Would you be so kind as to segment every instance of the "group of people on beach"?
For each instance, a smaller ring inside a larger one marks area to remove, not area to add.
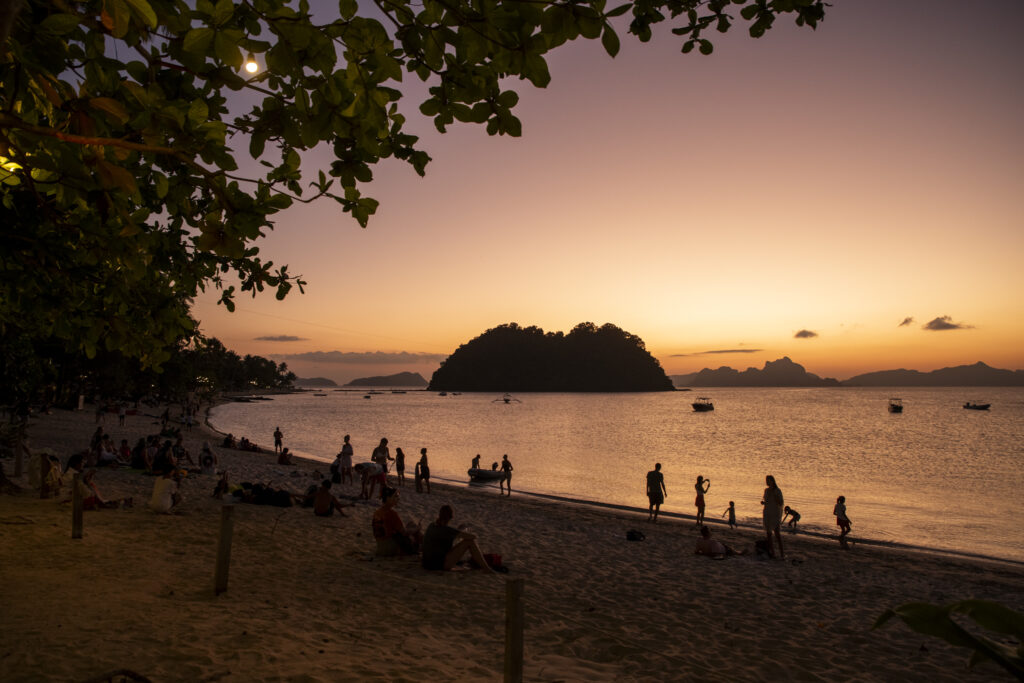
[[[763,526],[766,532],[766,538],[762,546],[769,556],[775,557],[774,545],[777,545],[779,558],[785,558],[780,528],[785,523],[794,533],[801,518],[800,513],[784,503],[784,497],[773,476],[766,475],[766,486],[761,501]],[[660,463],[656,463],[653,470],[648,472],[646,478],[646,492],[649,502],[649,512],[648,521],[657,522],[659,511],[667,496],[667,491]],[[711,485],[710,478],[699,475],[694,485],[696,514],[695,523],[701,530],[704,546],[699,539],[698,547],[707,549],[713,546],[707,540],[710,532],[705,524],[706,495]],[[839,541],[842,548],[849,548],[846,536],[850,533],[851,523],[846,513],[845,496],[839,496],[834,509],[837,525],[840,529]],[[727,509],[723,512],[722,517],[728,517],[728,524],[731,530],[736,527],[735,501],[730,501]]]
[[[470,566],[488,573],[493,573],[494,558],[489,560],[481,551],[475,535],[469,532],[465,525],[453,526],[454,511],[450,505],[444,504],[439,508],[438,517],[422,532],[415,523],[405,525],[396,509],[401,497],[398,488],[385,486],[380,507],[374,512],[371,522],[371,528],[376,544],[376,556],[383,557],[419,556],[423,569],[438,571],[451,571],[467,556],[471,559]]]

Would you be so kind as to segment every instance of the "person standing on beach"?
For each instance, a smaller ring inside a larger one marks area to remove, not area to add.
[[[705,501],[704,496],[710,487],[710,480],[698,475],[695,485],[696,496],[695,503],[697,510],[696,524],[703,527],[705,512]]]
[[[837,525],[841,530],[840,539],[840,546],[844,549],[849,549],[848,543],[845,536],[850,533],[851,527],[851,522],[846,513],[845,496],[838,496],[836,504],[834,508],[834,513],[837,520]]]
[[[736,523],[736,518],[735,505],[734,501],[729,501],[729,507],[724,511],[722,516],[724,517],[728,514],[728,522],[730,529],[735,529]]]
[[[354,450],[350,442],[350,435],[344,435],[344,442],[339,455],[340,459],[340,465],[341,481],[343,484],[347,477],[349,483],[353,483],[352,471]]]
[[[420,452],[421,456],[420,460],[417,464],[419,471],[419,478],[421,482],[421,488],[425,485],[426,493],[430,494],[430,473],[427,455],[427,448],[423,447]]]
[[[667,495],[667,489],[666,489],[660,463],[656,463],[654,470],[648,472],[646,478],[646,493],[649,499],[649,514],[648,521],[656,522],[660,507]]]
[[[278,426],[275,430],[273,434],[274,440],[274,450],[275,454],[281,452],[283,444],[283,434]]]
[[[504,454],[501,465],[501,469],[505,476],[499,481],[500,492],[504,491],[504,486],[507,485],[508,491],[507,495],[511,496],[511,475],[514,468],[508,458],[507,454]]]
[[[769,556],[775,557],[772,542],[773,532],[778,545],[780,559],[784,559],[784,553],[781,532],[781,520],[783,515],[784,497],[773,476],[767,474],[766,479],[767,487],[764,492],[762,501],[763,509],[763,524],[765,529]]]
[[[394,460],[395,464],[395,469],[398,480],[398,486],[404,486],[405,456],[403,451],[400,447],[396,448],[396,452]]]

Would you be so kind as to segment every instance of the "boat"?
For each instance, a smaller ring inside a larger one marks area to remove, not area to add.
[[[522,402],[512,396],[512,395],[506,392],[503,396],[491,402],[504,402],[505,404],[509,404],[514,402],[518,403]]]
[[[326,396],[328,395],[325,393],[314,393],[313,396],[317,396],[321,397]]]
[[[980,403],[967,401],[963,406],[964,409],[977,410],[989,410],[991,403]]]
[[[470,468],[467,472],[471,481],[481,483],[501,481],[505,479],[505,474],[502,470],[496,469]]]
[[[889,398],[888,411],[891,413],[903,413],[903,406],[901,398]]]
[[[700,412],[714,411],[714,406],[710,399],[706,397],[699,397],[696,401],[691,404],[694,411]]]

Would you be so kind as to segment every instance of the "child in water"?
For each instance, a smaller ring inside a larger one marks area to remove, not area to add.
[[[722,516],[724,517],[728,514],[728,522],[730,529],[735,529],[736,523],[736,518],[735,505],[734,501],[730,501],[729,506],[726,511],[724,511]]]
[[[845,497],[841,495],[837,498],[837,502],[834,508],[834,513],[837,520],[837,526],[841,528],[840,541],[841,548],[845,549],[849,548],[846,538],[847,534],[850,532],[851,522],[846,513]]]
[[[782,521],[785,522],[787,516],[791,518],[788,524],[792,531],[796,532],[797,524],[801,517],[800,513],[786,505],[784,508],[784,516]]]

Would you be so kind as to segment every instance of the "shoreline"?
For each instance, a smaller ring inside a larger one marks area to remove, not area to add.
[[[851,537],[850,544],[860,545],[955,558],[1001,563],[1024,569],[1024,560],[954,549],[932,548],[901,541],[892,541],[859,537]],[[649,512],[644,507],[524,490],[516,490],[518,494],[562,504],[631,513],[641,517]],[[431,481],[445,481],[445,485],[463,489],[477,495],[487,495],[483,489],[496,487],[492,484],[473,484],[443,477],[433,477]],[[801,529],[798,533],[802,537],[838,544],[838,535]],[[210,412],[220,404],[230,402],[225,400],[213,404],[204,412],[203,425],[213,433],[223,437],[228,434],[217,429],[210,421]],[[306,454],[294,453],[294,458],[315,467],[328,467],[331,460],[320,460]],[[696,515],[663,510],[658,515],[663,518],[681,521],[695,521]],[[764,529],[756,523],[738,522],[736,527],[762,534]],[[718,518],[706,519],[704,523],[713,529],[728,527],[727,523]],[[794,536],[784,530],[785,539]],[[646,524],[646,519],[639,522]]]
[[[355,502],[342,517],[316,518],[309,509],[233,504],[234,530],[228,592],[214,596],[213,578],[222,503],[210,496],[215,475],[189,475],[182,483],[185,500],[180,515],[154,515],[145,506],[154,478],[123,469],[97,471],[97,482],[105,495],[136,495],[134,508],[85,512],[83,539],[70,539],[70,507],[28,492],[0,496],[0,588],[5,608],[0,616],[0,680],[83,680],[124,667],[155,680],[502,680],[505,580],[525,580],[525,678],[538,681],[775,680],[869,680],[986,681],[1003,674],[990,663],[967,669],[968,652],[913,632],[898,622],[876,631],[870,627],[884,610],[912,600],[944,603],[967,598],[994,600],[1024,611],[1024,570],[1004,563],[859,544],[848,552],[823,539],[785,534],[786,560],[764,560],[748,555],[716,562],[693,554],[694,526],[673,517],[649,525],[632,510],[603,508],[523,494],[501,497],[438,481],[431,494],[417,494],[407,480],[398,509],[406,523],[431,521],[444,502],[477,534],[482,551],[500,553],[510,573],[489,576],[476,572],[426,572],[415,560],[374,558],[370,519],[376,504],[355,501],[359,486],[334,486],[340,498]],[[296,467],[277,466],[273,454],[226,450],[213,449],[234,480],[269,481],[298,491],[315,482],[313,472],[327,473],[325,463],[303,459]],[[32,419],[30,448],[53,447],[62,458],[86,444],[95,425],[89,413],[57,413]],[[754,529],[715,528],[714,535],[728,545],[748,549],[762,534]],[[115,438],[153,428],[147,419],[108,428]],[[184,433],[187,445],[216,440],[216,431],[204,426]],[[625,541],[626,530],[643,529],[645,542]],[[72,644],[73,657],[52,657]]]

